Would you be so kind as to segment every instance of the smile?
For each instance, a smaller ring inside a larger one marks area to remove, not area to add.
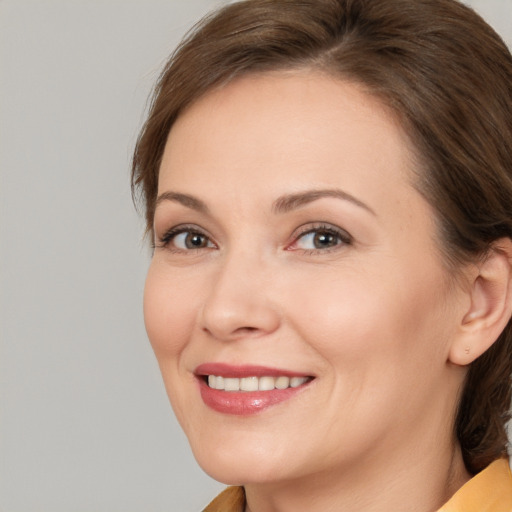
[[[219,363],[208,363],[199,366],[194,372],[196,376],[202,401],[209,408],[219,413],[230,415],[247,416],[260,413],[273,406],[285,402],[308,389],[315,377],[286,370],[257,366],[236,366]]]
[[[307,382],[311,378],[307,377],[296,377],[280,376],[276,377],[270,376],[261,376],[263,377],[252,376],[240,378],[232,377],[227,377],[212,375],[208,375],[207,380],[209,387],[216,390],[222,390],[230,392],[238,392],[271,391],[275,389],[282,390],[289,388],[296,388]]]

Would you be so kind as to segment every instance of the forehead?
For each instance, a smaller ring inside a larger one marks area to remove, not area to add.
[[[346,188],[351,194],[362,197],[382,194],[382,186],[387,190],[406,187],[410,191],[412,156],[409,140],[391,111],[356,84],[311,71],[295,71],[252,75],[237,79],[222,87],[208,92],[193,104],[178,118],[169,135],[160,168],[159,190],[192,188],[199,193],[208,193],[219,188],[227,195],[236,188],[239,193],[257,195],[262,182],[269,184],[266,193],[274,186],[276,195],[312,186],[333,186]]]

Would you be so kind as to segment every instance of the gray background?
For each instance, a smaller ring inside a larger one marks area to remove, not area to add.
[[[129,158],[143,115],[147,95],[165,58],[192,23],[221,0],[0,0],[0,457],[0,512],[86,512],[199,511],[223,486],[207,478],[197,467],[169,407],[154,357],[145,336],[141,308],[143,282],[149,254],[142,241],[142,223],[133,210],[129,187]],[[510,44],[512,40],[512,0],[476,0],[469,2],[493,24]]]

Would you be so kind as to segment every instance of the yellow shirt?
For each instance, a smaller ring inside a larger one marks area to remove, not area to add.
[[[438,510],[438,512],[512,512],[512,476],[507,459],[501,459],[494,462],[461,487],[449,501]],[[245,506],[245,495],[242,487],[230,487],[223,492],[205,508],[203,512],[244,512]]]
[[[512,512],[512,475],[507,459],[501,459],[494,462],[475,476],[458,490],[455,494],[438,512]]]

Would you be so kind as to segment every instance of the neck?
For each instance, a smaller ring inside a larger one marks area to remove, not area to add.
[[[470,477],[465,468],[458,443],[454,439],[441,440],[438,436],[424,437],[425,432],[415,433],[416,444],[404,443],[402,439],[390,458],[389,451],[385,447],[379,448],[364,460],[353,461],[344,468],[298,479],[292,482],[249,485],[245,487],[247,502],[246,512],[289,512],[299,510],[307,510],[311,512],[347,511],[354,512],[380,512],[384,510],[392,510],[396,512],[433,512],[439,509]]]

